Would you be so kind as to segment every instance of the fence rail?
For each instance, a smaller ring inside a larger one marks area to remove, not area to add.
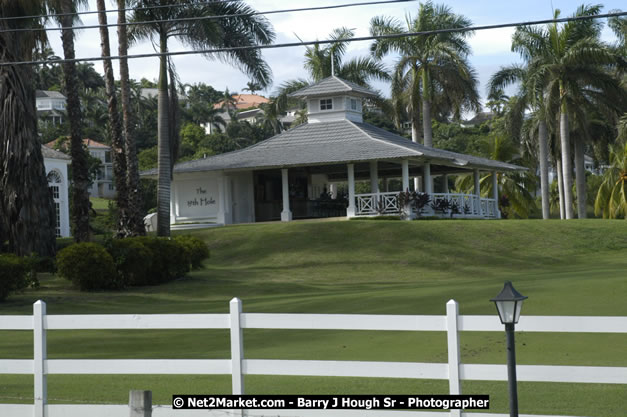
[[[47,315],[45,302],[39,301],[33,305],[33,316],[0,316],[0,330],[31,330],[34,335],[34,359],[0,360],[0,374],[34,374],[34,405],[0,404],[0,415],[37,417],[82,416],[89,409],[89,415],[123,416],[122,409],[127,406],[79,405],[48,405],[46,376],[57,374],[188,374],[205,375],[228,374],[232,375],[232,394],[244,394],[243,375],[275,375],[431,379],[449,380],[449,394],[461,394],[461,380],[507,381],[507,365],[483,364],[463,364],[460,358],[459,331],[504,331],[497,316],[459,316],[457,301],[452,300],[447,303],[447,314],[442,316],[418,315],[281,314],[242,313],[242,302],[236,298],[231,301],[229,314],[142,315]],[[365,330],[372,331],[441,331],[447,333],[448,363],[420,363],[396,362],[244,359],[243,329]],[[46,333],[52,330],[83,330],[87,329],[230,329],[231,359],[85,359],[48,359],[46,352]],[[517,365],[519,381],[586,383],[627,384],[627,367],[560,366],[544,365]],[[528,332],[627,333],[627,317],[522,316],[516,330]],[[411,415],[424,417],[448,415],[458,417],[466,414],[453,409],[449,412],[396,412],[376,410],[373,415],[382,416]],[[312,416],[324,414],[318,410],[274,410],[264,410],[264,414]],[[348,416],[369,414],[362,410],[358,412],[334,410],[334,414]],[[472,413],[472,417],[505,417],[500,414]]]

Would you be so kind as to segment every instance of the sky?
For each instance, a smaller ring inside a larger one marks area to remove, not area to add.
[[[419,4],[418,0],[409,2],[384,5],[358,6],[340,9],[272,14],[267,16],[276,33],[276,42],[281,43],[325,39],[333,29],[341,27],[354,28],[356,36],[369,36],[369,20],[375,16],[393,16],[403,21],[407,14],[416,15]],[[484,25],[545,19],[551,18],[555,9],[560,9],[563,17],[572,15],[581,2],[561,0],[526,0],[522,1],[492,0],[449,0],[444,3],[456,13],[461,14],[470,19],[474,25]],[[514,28],[476,31],[469,43],[473,51],[470,61],[478,73],[480,83],[479,92],[485,98],[487,81],[500,67],[520,61],[519,57],[510,51],[510,43]],[[200,55],[188,55],[173,58],[181,82],[190,84],[203,82],[221,91],[227,88],[232,92],[242,92],[250,78],[233,67],[216,60],[210,60]],[[266,50],[262,54],[273,72],[273,85],[258,94],[271,95],[283,82],[297,78],[308,78],[303,66],[305,47],[295,47]],[[259,12],[264,11],[363,2],[360,0],[248,0],[248,4]],[[77,58],[100,56],[100,41],[98,29],[87,29],[78,32],[75,45]],[[158,57],[129,60],[130,78],[156,80],[158,76]],[[350,43],[345,59],[368,55],[370,41]],[[63,56],[59,32],[49,32],[50,43],[57,56]],[[155,52],[149,41],[132,47],[130,54]],[[618,0],[605,0],[603,12],[624,8],[626,4]],[[84,25],[97,25],[97,15],[86,15],[81,18]],[[374,82],[373,86],[389,97],[389,86],[384,82]],[[117,51],[116,28],[110,28],[111,50]],[[177,42],[171,42],[170,51],[187,50],[185,46]],[[383,60],[390,70],[395,62],[395,56],[388,56]],[[606,28],[603,35],[605,41],[614,41],[612,33]],[[115,23],[117,18],[115,13],[109,13],[109,23]],[[89,0],[89,10],[96,10],[95,0]],[[95,62],[95,68],[102,74],[102,62]],[[107,8],[114,9],[114,1],[107,0]],[[116,77],[118,65],[115,61]]]

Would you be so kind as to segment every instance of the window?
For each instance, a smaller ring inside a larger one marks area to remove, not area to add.
[[[351,99],[350,102],[351,110],[357,110],[357,100],[355,99]]]
[[[333,106],[333,100],[331,99],[321,99],[320,102],[320,109],[321,111],[326,110],[332,110]]]
[[[57,200],[60,198],[59,195],[59,187],[57,186],[51,186],[49,187],[51,190],[53,195],[53,199]]]
[[[111,151],[105,151],[105,163],[110,163],[112,162],[111,157]]]
[[[115,188],[114,184],[110,183],[109,182],[108,187],[109,191],[114,191],[115,189]]]

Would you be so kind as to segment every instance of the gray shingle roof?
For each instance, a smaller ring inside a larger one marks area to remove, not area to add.
[[[42,145],[41,148],[43,157],[46,158],[52,159],[71,160],[71,157],[63,153],[50,148],[46,146]]]
[[[377,94],[368,89],[351,82],[339,78],[335,76],[330,76],[314,84],[291,93],[289,96],[302,98],[311,97],[327,96],[336,94],[351,93],[365,97],[375,97]]]
[[[36,91],[36,98],[46,98],[44,97],[53,98],[60,98],[65,99],[66,97],[61,93],[57,91],[37,90]]]
[[[390,159],[410,159],[427,161],[452,166],[507,171],[525,170],[525,168],[506,163],[442,150],[423,146],[407,139],[371,125],[343,120],[333,122],[304,124],[245,149],[197,160],[177,164],[174,169],[175,173],[244,169],[264,169],[284,167],[320,165]],[[155,175],[157,170],[143,172],[143,175]]]

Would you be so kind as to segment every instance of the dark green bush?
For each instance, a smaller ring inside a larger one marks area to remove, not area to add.
[[[105,245],[107,250],[114,260],[116,269],[124,285],[136,286],[147,285],[149,281],[148,273],[150,269],[153,257],[152,251],[145,246],[140,240],[131,238],[125,239],[111,239]]]
[[[188,235],[179,235],[174,238],[175,241],[183,246],[187,253],[189,258],[192,269],[199,269],[202,265],[202,261],[210,257],[210,253],[209,249],[204,241],[194,236]]]
[[[190,259],[188,253],[183,245],[172,239],[159,237],[139,237],[131,239],[142,243],[145,247],[151,251],[151,262],[146,274],[146,284],[151,285],[156,285],[182,277],[190,270]]]
[[[29,262],[25,259],[12,254],[0,254],[0,301],[4,300],[10,293],[24,289],[29,285],[29,277],[28,272],[30,271]]]
[[[80,243],[69,246],[61,251],[57,254],[57,270],[60,275],[68,279],[81,290],[87,291],[111,289],[118,289],[123,287],[123,282],[117,273],[113,258],[101,245],[94,243]]]

